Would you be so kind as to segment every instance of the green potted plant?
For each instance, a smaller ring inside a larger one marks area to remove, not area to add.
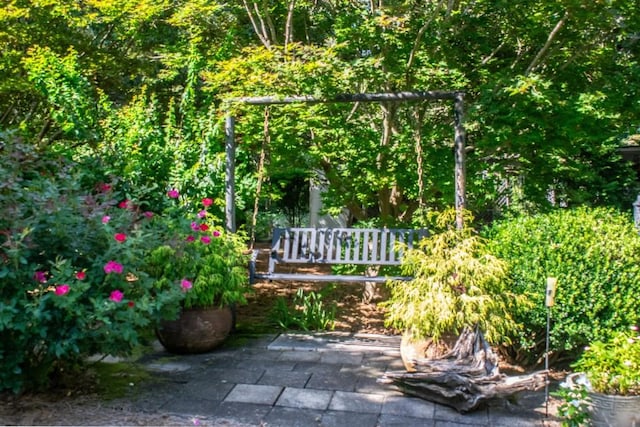
[[[175,202],[173,206],[157,217],[165,242],[151,251],[146,258],[147,272],[163,286],[165,282],[179,284],[185,294],[182,303],[182,309],[177,319],[164,321],[156,332],[160,341],[170,352],[183,353],[205,352],[213,349],[224,340],[232,328],[234,319],[232,309],[236,305],[246,303],[246,293],[250,291],[248,279],[248,251],[240,233],[226,233],[208,209],[214,202],[209,198],[202,199],[202,208],[191,216],[184,214],[184,206],[179,206],[179,193],[172,189],[167,195]]]
[[[456,338],[466,328],[477,329],[484,333],[489,342],[498,342],[515,329],[516,325],[509,313],[511,304],[525,303],[524,299],[513,296],[507,289],[507,265],[489,253],[483,239],[477,235],[471,227],[456,228],[456,213],[451,209],[434,217],[431,235],[421,241],[416,249],[405,251],[401,267],[403,275],[414,277],[411,281],[390,281],[390,297],[385,304],[386,325],[403,331],[401,354],[407,370],[411,372],[414,368],[412,361],[418,358],[432,358],[440,356],[448,351]],[[467,213],[466,224],[472,220]]]
[[[640,337],[637,326],[633,326],[627,330],[614,332],[609,340],[595,342],[589,345],[572,367],[576,372],[568,377],[567,382],[562,385],[566,391],[559,393],[569,401],[560,407],[560,415],[565,417],[567,425],[577,425],[573,420],[584,420],[585,411],[575,411],[574,408],[584,408],[588,417],[594,426],[626,426],[637,425],[640,421]],[[579,399],[582,395],[586,399]]]

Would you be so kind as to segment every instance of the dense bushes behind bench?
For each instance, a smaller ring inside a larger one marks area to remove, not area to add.
[[[511,279],[515,292],[529,294],[536,305],[533,310],[525,309],[515,313],[517,320],[525,325],[513,349],[521,361],[531,362],[543,355],[545,339],[546,311],[544,304],[546,276],[558,277],[556,304],[552,311],[551,346],[555,355],[574,356],[589,342],[605,338],[611,330],[623,328],[638,321],[640,290],[640,239],[630,214],[602,208],[560,209],[551,213],[502,221],[485,230],[484,234],[491,239],[491,253],[509,262]]]

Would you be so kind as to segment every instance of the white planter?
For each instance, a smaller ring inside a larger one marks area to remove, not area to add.
[[[640,396],[630,396],[608,395],[594,392],[590,390],[590,386],[587,385],[588,396],[590,401],[589,413],[593,427],[640,427]],[[573,373],[568,376],[566,381],[570,388],[577,387],[580,383],[584,384],[587,381],[584,373]]]
[[[591,418],[594,427],[640,427],[640,396],[625,396],[607,395],[590,392],[589,394],[591,401]]]

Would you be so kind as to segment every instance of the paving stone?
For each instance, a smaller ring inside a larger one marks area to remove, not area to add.
[[[320,363],[334,364],[355,365],[359,365],[362,363],[364,356],[360,353],[353,353],[333,351],[329,351],[325,352],[320,352]]]
[[[126,402],[130,404],[133,407],[146,412],[158,412],[163,405],[177,394],[183,393],[185,387],[184,383],[179,384],[165,381],[158,382],[155,382],[143,384],[138,391],[135,396],[125,398]],[[123,399],[117,399],[112,403],[118,403]]]
[[[168,413],[202,420],[202,424],[238,426],[255,426],[396,427],[474,427],[485,426],[508,427],[560,427],[560,421],[544,417],[544,400],[541,392],[521,393],[517,405],[502,404],[468,414],[461,414],[450,408],[405,395],[392,385],[377,382],[386,371],[404,371],[400,357],[391,350],[394,341],[374,336],[356,336],[346,333],[307,335],[284,340],[289,345],[303,350],[267,350],[270,341],[252,337],[245,342],[240,338],[229,346],[224,345],[210,353],[191,356],[174,356],[161,349],[141,358],[138,363],[151,366],[153,375],[158,381],[148,382],[132,388],[130,396],[110,402],[118,408],[132,408],[151,413]]]
[[[377,427],[435,427],[435,421],[431,418],[418,418],[406,416],[386,414],[381,414],[378,420]]]
[[[357,375],[346,373],[332,372],[334,373],[313,373],[306,386],[307,388],[331,390],[336,390],[354,392],[359,377]]]
[[[488,425],[489,421],[487,409],[481,409],[468,413],[462,414],[449,407],[441,405],[435,405],[435,414],[434,416],[437,421],[444,421],[456,423],[480,425]]]
[[[286,387],[291,387],[304,388],[312,374],[304,372],[274,371],[266,371],[264,375],[259,379],[258,384],[269,385],[274,385]]]
[[[296,362],[292,361],[270,360],[248,360],[241,363],[242,364],[237,365],[236,369],[244,369],[256,371],[266,371],[266,370],[278,372],[285,371],[292,371],[296,366]]]
[[[362,363],[364,365],[378,368],[384,371],[397,370],[403,370],[404,366],[401,359],[399,355],[373,354],[365,353]]]
[[[162,372],[166,373],[179,372],[183,372],[188,370],[192,368],[192,365],[187,363],[173,362],[161,363],[163,362],[158,362],[154,363],[150,363],[145,365],[145,369],[155,372]]]
[[[201,378],[205,378],[209,380],[240,384],[240,383],[247,384],[253,384],[257,383],[264,373],[263,371],[238,368],[221,369],[215,368],[210,368],[203,372]]]
[[[355,387],[355,391],[361,393],[368,393],[384,395],[393,395],[397,394],[397,389],[387,384],[383,384],[379,383],[377,378],[364,377],[360,377],[357,382]]]
[[[329,405],[329,409],[339,411],[346,411],[368,413],[373,413],[377,414],[381,412],[382,404],[384,400],[384,396],[374,394],[356,393],[340,391],[336,391]]]
[[[381,413],[391,415],[405,416],[414,418],[433,419],[435,412],[435,403],[421,399],[395,395],[390,395],[385,397],[383,404]]]
[[[550,426],[555,425],[560,425],[560,423],[555,416],[544,417],[544,414],[539,414],[532,411],[525,411],[522,407],[514,406],[513,407],[489,408],[489,421],[492,426],[511,427],[526,427],[539,426],[543,425],[543,419],[546,425]]]
[[[378,423],[378,415],[365,413],[327,411],[323,416],[320,425],[323,427],[375,427]]]
[[[297,408],[302,408],[322,410],[327,409],[334,392],[327,390],[303,389],[299,388],[287,387],[280,396],[275,404],[278,406]]]
[[[295,364],[294,371],[297,371],[311,373],[315,373],[331,375],[338,375],[341,365],[322,364],[315,362],[299,362]]]
[[[434,426],[437,427],[494,427],[487,424],[478,424],[472,420],[468,420],[468,422],[458,421],[438,420],[434,420]]]
[[[264,419],[266,425],[270,427],[302,427],[319,426],[322,419],[323,412],[315,410],[306,410],[281,407],[274,407]]]
[[[216,422],[219,418],[231,420],[233,421],[228,424],[224,423],[216,424],[217,425],[223,425],[236,426],[240,424],[247,424],[253,426],[263,426],[265,418],[272,411],[272,406],[248,403],[236,402],[223,402],[215,408],[215,411],[212,415],[216,417]]]
[[[174,413],[196,418],[207,417],[216,413],[219,405],[220,405],[220,401],[213,401],[188,397],[183,395],[176,395],[168,401],[160,408],[162,412]]]
[[[308,362],[318,362],[321,356],[319,352],[311,351],[288,351],[286,352],[282,352],[279,360],[282,361]]]
[[[285,350],[308,351],[316,351],[320,348],[326,347],[327,342],[326,338],[321,335],[311,334],[282,334],[266,347],[270,350]]]
[[[276,402],[283,388],[278,386],[246,384],[237,384],[226,397],[223,401],[228,402],[236,402],[272,405]]]
[[[218,380],[213,380],[205,377],[197,380],[194,380],[185,385],[183,394],[193,397],[197,397],[203,399],[210,400],[222,401],[236,385],[234,383]]]

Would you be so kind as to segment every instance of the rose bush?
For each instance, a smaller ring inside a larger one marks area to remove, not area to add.
[[[215,249],[204,242],[223,244],[231,240],[238,249],[242,243],[235,237],[216,240],[224,234],[213,226],[208,212],[198,225],[198,242],[188,242],[181,231],[185,222],[192,219],[184,216],[185,203],[179,204],[173,189],[167,195],[175,198],[167,211],[161,206],[154,212],[147,206],[119,195],[114,184],[100,184],[87,191],[79,184],[86,180],[71,163],[55,158],[45,158],[13,140],[0,138],[0,152],[5,160],[0,166],[0,320],[0,390],[19,391],[53,384],[59,372],[82,364],[86,357],[97,353],[119,356],[128,355],[142,342],[149,338],[161,320],[176,318],[189,292],[197,288],[198,278],[189,262],[184,269],[177,269],[177,256],[157,258],[158,247],[189,251],[194,256]],[[189,234],[196,238],[195,229]]]

